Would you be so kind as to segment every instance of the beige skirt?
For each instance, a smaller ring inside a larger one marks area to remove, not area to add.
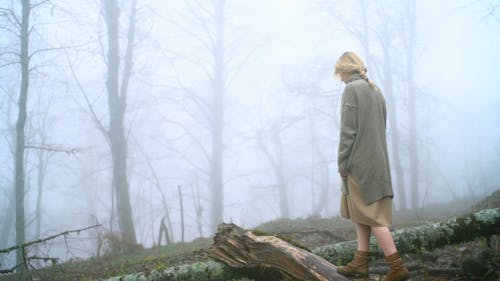
[[[368,205],[364,201],[363,196],[355,179],[350,175],[348,175],[346,190],[342,190],[341,201],[341,210],[340,215],[344,218],[349,219],[355,223],[371,226],[389,226],[392,222],[392,197],[385,197]]]

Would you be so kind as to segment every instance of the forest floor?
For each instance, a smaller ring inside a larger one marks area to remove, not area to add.
[[[142,250],[130,255],[116,255],[69,262],[32,272],[33,280],[70,280],[94,280],[137,272],[149,272],[153,270],[161,270],[169,267],[201,261],[210,260],[206,251],[212,242],[212,238],[195,239],[189,243],[179,243]],[[500,280],[500,232],[488,239],[484,238],[479,238],[473,241],[448,246],[429,252],[423,252],[419,254],[405,254],[403,258],[411,273],[413,281],[474,280],[496,281]],[[349,221],[337,218],[329,218],[311,217],[304,219],[282,219],[269,222],[259,225],[256,229],[281,236],[295,241],[309,248],[355,239],[354,227]],[[493,194],[474,203],[470,198],[462,200],[455,200],[454,203],[432,205],[415,212],[394,212],[394,225],[398,228],[403,228],[441,221],[463,214],[483,209],[500,207],[500,189]],[[370,261],[370,280],[380,280],[382,275],[387,271],[384,261],[380,259]],[[1,281],[20,280],[15,276],[0,275]]]

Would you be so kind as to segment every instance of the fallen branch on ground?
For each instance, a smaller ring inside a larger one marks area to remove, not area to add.
[[[64,236],[73,233],[79,233],[83,231],[101,226],[101,224],[87,227],[81,229],[65,231],[61,233],[57,234],[41,239],[40,239],[25,243],[1,250],[0,249],[0,254],[3,253],[8,253],[17,249],[25,248],[35,244],[42,243],[51,240],[60,236]]]
[[[27,257],[25,249],[30,246],[48,241],[56,238],[61,236],[65,236],[74,233],[79,233],[83,231],[101,226],[101,224],[87,227],[81,229],[65,231],[45,238],[36,240],[7,248],[2,250],[0,250],[0,254],[5,254],[17,250],[22,250],[24,259],[22,263],[18,264],[13,267],[9,269],[0,269],[0,274],[7,274],[14,273],[15,270],[22,266],[28,267],[30,260],[37,260],[52,261],[50,262],[55,263],[60,259],[56,258],[46,257],[33,256]]]

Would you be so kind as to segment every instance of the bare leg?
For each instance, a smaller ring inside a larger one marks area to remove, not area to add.
[[[387,226],[382,226],[384,227],[372,227],[372,229],[373,233],[377,240],[385,256],[389,256],[397,251],[392,235]]]
[[[370,226],[365,225],[357,223],[356,225],[357,241],[357,250],[362,251],[368,252],[369,240],[371,234],[370,230]]]
[[[338,272],[343,275],[348,277],[365,278],[369,276],[368,266],[369,258],[368,247],[369,239],[371,234],[369,226],[356,223],[357,241],[358,243],[357,248],[358,250],[355,254],[353,260],[344,266],[339,266],[337,269]]]

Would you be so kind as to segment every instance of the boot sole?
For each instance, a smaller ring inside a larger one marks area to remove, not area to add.
[[[368,272],[367,274],[361,273],[356,273],[344,272],[337,270],[338,273],[346,277],[359,278],[368,278],[369,276]]]
[[[411,280],[411,276],[408,276],[404,277],[401,279],[396,280],[398,281],[404,281]],[[383,280],[383,279],[384,278],[380,279]],[[385,276],[384,277],[385,279]]]

